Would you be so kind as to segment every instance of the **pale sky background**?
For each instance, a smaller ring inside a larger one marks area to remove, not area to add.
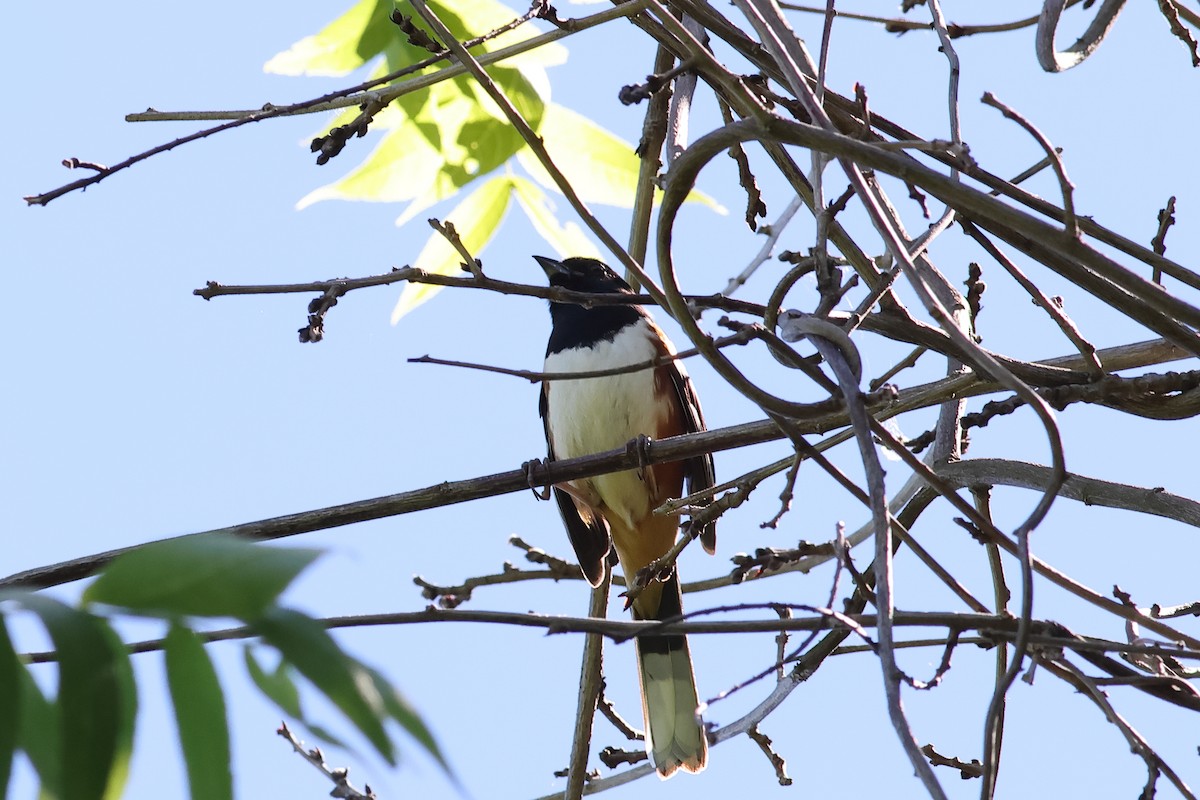
[[[39,209],[20,200],[75,178],[58,164],[70,156],[109,164],[195,129],[190,123],[125,124],[124,114],[145,109],[246,108],[313,97],[349,82],[264,75],[262,63],[345,10],[341,3],[9,4],[0,73],[7,76],[0,211],[6,270],[2,478],[3,575],[101,550],[507,470],[545,452],[534,386],[506,377],[405,363],[420,354],[538,369],[550,321],[541,300],[447,291],[393,328],[388,321],[397,288],[352,292],[328,316],[324,343],[297,343],[309,296],[220,298],[207,303],[191,294],[206,282],[278,283],[375,274],[413,261],[430,232],[422,222],[395,229],[400,206],[327,202],[296,212],[298,198],[351,169],[372,145],[356,139],[334,163],[316,168],[306,145],[325,119],[272,120],[183,147]],[[1064,153],[1079,212],[1147,244],[1167,196],[1181,195],[1166,254],[1187,266],[1200,261],[1197,73],[1152,4],[1131,4],[1102,48],[1077,70],[1050,76],[1035,66],[1032,30],[961,40],[963,136],[989,170],[1011,176],[1042,157],[1027,135],[977,100],[988,89],[1036,123]],[[530,798],[561,788],[575,706],[581,638],[473,624],[339,631],[339,642],[392,678],[424,714],[471,797]],[[764,724],[798,785],[779,790],[768,762],[745,737],[714,749],[704,776],[641,781],[606,796],[923,797],[887,722],[877,659],[855,654],[831,660]],[[284,543],[328,552],[286,595],[286,602],[320,617],[424,608],[412,575],[449,585],[521,558],[505,541],[513,533],[555,554],[570,555],[555,508],[524,493],[300,537]],[[1093,705],[1047,674],[1011,689],[1000,796],[1134,797],[1145,779],[1140,762]],[[1117,583],[1143,605],[1195,601],[1196,532],[1179,524],[1060,501],[1034,537],[1034,552],[1104,594]],[[828,83],[844,95],[863,82],[875,109],[927,137],[947,137],[944,59],[932,34],[888,35],[868,23],[837,22]],[[1069,467],[1087,474],[1197,496],[1193,451],[1200,424],[1135,422],[1105,410],[1073,408],[1062,418]],[[279,715],[246,681],[238,643],[211,647],[230,701],[238,797],[325,797],[331,787],[274,735]],[[689,551],[681,565],[686,580],[724,573],[732,553],[830,538],[838,520],[856,529],[866,513],[811,465],[804,466],[794,508],[775,532],[757,526],[775,513],[781,480],[766,483],[748,506],[722,519],[717,559]],[[633,142],[645,110],[619,104],[616,89],[643,80],[654,58],[650,43],[624,22],[567,39],[571,61],[551,72],[556,98]],[[746,230],[731,161],[719,158],[699,184],[731,210],[726,217],[696,206],[683,213],[675,253],[687,292],[718,292],[762,241]],[[966,760],[978,757],[993,654],[964,646],[940,689],[904,697],[919,742]],[[136,656],[141,713],[128,798],[180,797],[187,791],[158,654]],[[985,265],[984,346],[1027,359],[1063,355],[1072,348],[995,267]],[[1185,710],[1146,703],[1131,689],[1112,689],[1112,701],[1194,787],[1200,784],[1200,720]],[[459,796],[433,763],[402,738],[402,766],[389,770],[354,738],[358,750],[329,754],[382,798]],[[773,636],[692,637],[700,694],[711,697],[772,663]],[[981,597],[991,598],[984,554],[951,520],[944,503],[924,516],[914,533]],[[479,590],[469,607],[576,615],[587,609],[584,583],[538,583]],[[487,273],[536,283],[542,276],[529,255],[552,252],[513,209],[499,238],[481,255]],[[685,599],[687,608],[769,600],[824,605],[831,570]],[[1084,300],[1063,280],[1034,271],[1099,347],[1152,338],[1149,332]],[[970,455],[1047,459],[1045,447],[1026,410],[974,434]],[[1034,613],[1092,635],[1121,638],[1121,624],[1040,584]],[[955,600],[906,552],[897,559],[898,607],[908,610],[959,610]],[[762,417],[697,361],[689,362],[712,428]],[[608,647],[608,692],[629,719],[640,720],[630,646]],[[947,18],[964,23],[1007,21],[1034,12],[1035,3],[948,3]],[[959,283],[977,254],[954,229],[939,239],[934,258]],[[717,455],[718,477],[727,479],[787,452],[780,443]],[[763,683],[711,708],[710,722],[732,723],[770,690]],[[1032,493],[997,492],[998,522],[1009,531],[1035,504]],[[906,350],[867,340],[865,372],[877,376]],[[781,390],[798,391],[759,354],[740,354],[749,371]],[[928,679],[942,655],[937,648],[904,654],[906,669]],[[774,261],[741,294],[759,300],[782,272]],[[765,177],[770,220],[791,198],[775,178]],[[816,51],[821,18],[796,14],[792,23]],[[782,242],[790,250],[811,246],[810,224],[802,218]],[[938,771],[952,798],[976,796],[979,786]],[[619,240],[627,237],[627,212],[599,209]],[[32,773],[22,765],[9,796],[33,797]],[[902,385],[935,378],[944,366],[929,358]],[[921,433],[932,417],[926,412],[899,421],[906,435]],[[1047,172],[1028,187],[1058,202],[1058,188]],[[892,196],[914,229],[922,223],[902,189]],[[608,723],[597,721],[598,745],[624,743]],[[700,101],[695,135],[714,123],[708,99]],[[1070,11],[1062,40],[1073,41],[1083,16]],[[22,641],[33,650],[45,644],[28,624]],[[834,459],[859,477],[850,448]],[[311,716],[328,723],[334,713],[310,701]],[[889,463],[892,492],[906,472]],[[811,286],[792,301],[811,308]],[[564,17],[596,9],[561,6]],[[893,14],[890,3],[857,6]],[[1164,779],[1158,797],[1177,796]],[[76,598],[76,585],[52,593]]]

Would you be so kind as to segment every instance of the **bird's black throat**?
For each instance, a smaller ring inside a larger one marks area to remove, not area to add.
[[[618,333],[627,326],[637,322],[646,315],[639,307],[613,305],[588,308],[576,304],[551,302],[550,309],[552,328],[547,347],[546,356],[576,348],[591,347],[601,342],[614,340]]]

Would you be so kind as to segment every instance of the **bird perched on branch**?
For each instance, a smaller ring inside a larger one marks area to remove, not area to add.
[[[583,572],[592,587],[604,581],[614,549],[627,581],[673,546],[679,526],[678,515],[655,515],[652,510],[670,498],[682,496],[685,480],[691,492],[712,488],[716,480],[710,453],[681,462],[657,464],[555,485],[554,495]],[[698,398],[680,361],[602,377],[544,381],[540,404],[551,459],[566,459],[618,448],[639,437],[658,439],[705,430]],[[685,635],[641,637],[636,642],[647,746],[657,771],[664,779],[680,769],[695,773],[706,768],[707,740],[698,712],[697,690]],[[558,373],[617,369],[675,354],[674,347],[645,311],[637,305],[584,305],[550,302],[552,328],[546,352],[544,371]],[[553,259],[535,256],[554,286],[587,293],[632,294],[630,286],[602,262],[586,258]],[[632,614],[638,620],[667,620],[682,615],[680,584],[674,568],[667,577],[657,575],[632,602]],[[715,549],[715,523],[695,532],[710,555]]]

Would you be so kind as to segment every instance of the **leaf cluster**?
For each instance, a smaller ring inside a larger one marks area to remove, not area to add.
[[[416,711],[381,673],[343,650],[319,620],[279,604],[280,595],[321,553],[315,549],[281,549],[213,533],[154,543],[116,558],[86,590],[77,608],[36,592],[5,590],[0,596],[0,796],[7,785],[15,754],[27,756],[42,784],[42,796],[59,800],[96,800],[120,797],[127,777],[137,715],[137,689],[128,651],[113,627],[122,616],[161,618],[168,628],[161,649],[192,797],[219,800],[233,797],[230,742],[224,692],[206,646],[203,621],[236,618],[257,633],[258,643],[243,646],[247,672],[266,697],[323,741],[344,746],[338,738],[305,715],[301,702],[300,679],[327,698],[388,763],[395,763],[397,750],[387,723],[394,722],[448,770],[436,741]],[[8,622],[22,613],[36,617],[53,643],[58,682],[52,695],[45,694],[10,637]],[[274,653],[275,667],[263,667],[262,651]]]

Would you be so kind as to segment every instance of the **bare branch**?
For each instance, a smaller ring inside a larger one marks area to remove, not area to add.
[[[565,796],[569,800],[577,800],[582,797],[587,770],[587,765],[596,709],[603,687],[602,668],[603,636],[593,633],[585,636],[581,662],[578,701],[572,738]],[[588,616],[593,619],[603,619],[606,615],[610,583],[604,580],[601,585],[591,589]]]
[[[41,194],[23,198],[30,205],[44,205],[70,192],[84,189],[142,161],[185,144],[245,125],[281,116],[322,112],[338,108],[358,106],[375,98],[385,104],[407,93],[423,89],[466,72],[461,66],[452,66],[372,94],[375,88],[438,63],[446,56],[437,56],[372,80],[308,100],[280,106],[268,103],[258,110],[223,112],[159,112],[151,108],[144,113],[127,115],[126,122],[158,120],[231,120],[223,124],[196,132],[150,149],[109,167],[103,167],[93,175]],[[495,63],[532,50],[581,30],[616,19],[639,13],[647,0],[630,0],[617,6],[579,20],[574,20],[561,28],[479,57],[484,63]],[[487,39],[486,35],[467,44],[471,46]],[[72,163],[92,164],[69,158]]]
[[[988,23],[970,24],[950,23],[945,26],[950,38],[959,38],[972,35],[1015,31],[1035,25],[1038,21],[1038,15],[1003,23]],[[900,18],[885,17],[841,11],[835,11],[836,16],[840,18],[881,24],[886,32],[901,34],[916,31],[926,31],[932,28],[931,24]],[[789,2],[781,2],[780,6],[785,9],[817,14],[826,14],[826,8],[803,5]],[[1067,7],[1074,6],[1084,0],[1069,0]]]
[[[1200,67],[1200,45],[1192,33],[1180,20],[1180,16],[1188,10],[1175,0],[1159,0],[1159,9],[1169,24],[1171,33],[1188,48],[1193,67]],[[1192,12],[1190,20],[1193,24],[1196,24],[1195,12]]]
[[[1068,473],[1058,491],[1060,496],[1093,505],[1143,512],[1175,520],[1193,526],[1200,527],[1200,505],[1197,501],[1169,493],[1161,487],[1146,488],[1116,483]],[[1017,486],[1042,491],[1051,477],[1048,467],[1035,464],[999,459],[968,459],[962,461],[937,465],[937,473],[958,486],[997,485]]]
[[[1067,316],[1060,303],[1051,300],[1006,256],[991,241],[969,222],[962,221],[962,229],[986,250],[992,258],[1010,274],[1032,298],[1035,303],[1046,312],[1078,350],[1087,363],[1090,372],[1098,379],[1104,375],[1104,369],[1096,355],[1096,347],[1085,339],[1077,327]]]
[[[747,731],[747,736],[756,743],[770,762],[775,771],[777,780],[780,786],[790,786],[794,782],[787,774],[786,760],[773,749],[772,740],[760,731],[756,724]]]
[[[349,769],[344,767],[332,768],[326,764],[323,753],[319,748],[305,749],[303,743],[299,741],[285,723],[281,722],[277,734],[287,740],[295,752],[319,771],[335,785],[330,796],[352,800],[376,800],[376,796],[371,790],[368,784],[364,786],[364,791],[360,791],[351,785],[348,778]]]
[[[1046,72],[1060,72],[1076,66],[1091,55],[1099,46],[1111,28],[1126,0],[1104,0],[1089,26],[1076,42],[1065,51],[1057,51],[1054,41],[1061,13],[1067,6],[1067,0],[1044,0],[1043,8],[1038,20],[1036,38],[1036,51],[1039,63]]]
[[[1067,177],[1059,152],[1041,132],[1029,121],[1010,107],[1000,101],[990,92],[985,92],[982,98],[982,102],[1001,111],[1005,117],[1014,121],[1028,132],[1043,149],[1051,161],[1060,184],[1063,198],[1065,217],[1065,234],[1074,239],[1079,237],[1079,230],[1074,209],[1074,186]],[[1057,0],[1047,0],[1052,3]]]
[[[982,776],[982,766],[977,758],[968,763],[956,758],[946,757],[937,752],[932,744],[926,744],[921,751],[928,757],[931,765],[936,766],[944,766],[959,770],[960,776],[964,779],[978,778]]]
[[[1157,216],[1158,222],[1158,229],[1150,244],[1156,254],[1163,255],[1166,250],[1165,238],[1169,229],[1175,222],[1174,212],[1176,200],[1176,196],[1171,196],[1164,208],[1160,210]],[[1161,284],[1162,280],[1162,272],[1160,267],[1153,267],[1152,281]]]
[[[1147,783],[1141,797],[1149,800],[1155,796],[1155,784],[1159,775],[1165,775],[1186,799],[1196,800],[1196,796],[1188,786],[1148,743],[1143,736],[1126,721],[1114,708],[1103,691],[1084,673],[1064,658],[1043,656],[1038,659],[1040,664],[1076,688],[1095,703],[1102,711],[1108,721],[1117,726],[1133,752],[1140,756],[1145,763],[1148,773]]]

